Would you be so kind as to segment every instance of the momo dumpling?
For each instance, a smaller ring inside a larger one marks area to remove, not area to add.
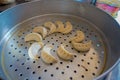
[[[62,32],[60,33],[64,32],[64,25],[62,21],[56,21],[55,24],[57,25],[56,32]]]
[[[72,40],[72,44],[73,48],[74,48],[78,51],[89,51],[91,47],[92,43],[92,41],[91,41],[84,43],[77,43],[73,41]]]
[[[66,60],[70,60],[73,59],[73,54],[68,51],[64,48],[63,44],[61,44],[58,49],[57,51],[57,55],[62,59]]]
[[[40,33],[44,39],[47,35],[47,29],[46,28],[42,26],[37,26],[39,27],[35,27],[33,30],[33,32],[38,33]]]
[[[57,61],[57,60],[50,52],[53,47],[51,44],[48,44],[44,46],[41,52],[41,57],[44,62],[48,64],[51,63],[56,63]]]
[[[27,34],[25,37],[25,41],[36,41],[41,42],[42,40],[42,36],[40,34],[36,33],[29,33],[31,34]]]
[[[40,55],[40,50],[43,46],[44,44],[41,42],[36,42],[34,43],[30,46],[28,50],[28,54],[31,59],[38,59],[38,58]]]
[[[65,23],[65,27],[63,28],[63,32],[60,32],[66,34],[71,32],[73,28],[72,24],[68,21],[66,22]]]
[[[85,38],[85,36],[83,32],[81,31],[76,31],[76,36],[71,39],[70,41],[79,42],[83,41]]]
[[[53,33],[56,32],[56,26],[53,22],[47,21],[49,22],[45,22],[44,25],[45,27],[49,29],[48,35]]]

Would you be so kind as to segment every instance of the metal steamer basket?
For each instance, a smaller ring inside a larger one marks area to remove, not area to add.
[[[92,5],[85,3],[79,3],[75,1],[65,0],[39,0],[41,1],[30,2],[18,5],[5,11],[0,14],[0,28],[1,26],[0,33],[0,48],[1,54],[0,61],[1,59],[0,72],[0,77],[5,80],[94,80],[102,80],[109,72],[115,68],[119,61],[120,55],[120,44],[119,46],[120,40],[120,31],[119,26],[115,20],[110,16]],[[44,64],[40,57],[40,59],[36,61],[29,58],[28,53],[28,49],[33,42],[34,44],[34,41],[25,43],[24,39],[25,35],[32,32],[33,28],[38,26],[43,25],[44,22],[48,21],[52,21],[53,23],[58,20],[59,20],[63,22],[69,21],[71,22],[73,26],[73,30],[69,34],[55,33],[50,35],[46,37],[43,41],[45,44],[52,44],[54,47],[52,51],[51,52],[58,60],[59,61],[55,64]],[[92,46],[89,52],[79,52],[74,49],[69,41],[71,37],[75,36],[77,30],[80,30],[84,32],[86,37],[84,41],[82,42],[88,42],[86,41],[92,40]],[[65,44],[67,50],[74,54],[74,59],[69,61],[65,61],[61,59],[57,56],[56,51],[60,44]]]

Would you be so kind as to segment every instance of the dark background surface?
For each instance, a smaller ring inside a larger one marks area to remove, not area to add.
[[[29,2],[31,0],[17,0],[13,3],[7,4],[0,4],[0,12],[1,12],[9,8],[18,4],[25,3],[25,2]]]

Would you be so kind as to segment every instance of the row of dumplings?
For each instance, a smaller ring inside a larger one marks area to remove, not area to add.
[[[28,55],[31,56],[29,57],[36,60],[40,58],[38,57],[41,56],[42,60],[46,63],[53,63],[57,62],[57,58],[55,58],[51,53],[52,48],[53,50],[53,46],[50,44],[43,45],[45,44],[41,42],[36,42],[34,43],[30,46],[30,47],[28,51]],[[91,45],[91,41],[90,41],[86,43],[81,43],[85,38],[85,36],[83,32],[81,31],[77,31],[77,33],[75,37],[71,38],[71,40],[69,40],[73,43],[71,43],[76,50],[81,51],[88,51],[90,49]],[[66,50],[63,44],[61,44],[57,50],[57,54],[60,58],[65,60],[69,60],[73,59],[73,54]]]
[[[70,39],[71,43],[75,50],[76,49],[78,51],[83,51],[81,52],[88,51],[89,51],[91,47],[92,43],[92,41],[91,40],[85,43],[81,42],[84,40],[85,40],[85,36],[83,32],[81,31],[76,31],[76,36]]]
[[[49,22],[45,22],[44,24],[44,28],[43,26],[35,27],[32,32],[33,33],[28,34],[25,36],[25,40],[26,42],[31,41],[37,41],[35,42],[30,46],[28,50],[28,54],[31,59],[35,59],[36,61],[41,55],[42,60],[46,63],[53,63],[57,62],[57,59],[50,53],[53,48],[54,47],[50,44],[43,45],[45,44],[42,42],[42,39],[46,37],[46,36],[56,32],[58,32],[66,34],[72,31],[72,24],[70,22],[66,22],[64,26],[63,22],[59,21],[54,22],[56,23]],[[57,55],[61,58],[65,60],[69,60],[73,58],[73,55],[66,50],[65,50],[63,45],[60,45],[57,51]]]
[[[53,63],[57,62],[57,60],[51,53],[52,48],[53,50],[53,46],[50,44],[43,45],[45,44],[42,41],[42,39],[46,37],[46,36],[56,32],[58,32],[66,34],[72,31],[72,24],[70,22],[66,22],[65,25],[60,21],[56,21],[55,24],[51,22],[45,22],[44,24],[45,27],[44,27],[40,26],[41,27],[36,27],[33,29],[33,33],[27,34],[25,37],[25,41],[34,41],[32,40],[37,41],[31,45],[28,51],[28,54],[30,58],[37,60],[39,57],[40,55],[42,59],[45,63]],[[90,49],[91,45],[91,41],[90,41],[86,43],[82,43],[82,42],[85,38],[85,36],[83,32],[81,31],[76,31],[76,36],[74,36],[74,37],[70,39],[72,46],[78,51],[88,51]],[[69,60],[73,59],[73,54],[68,51],[65,49],[63,44],[61,44],[57,50],[57,54],[60,58],[65,60]],[[48,30],[45,28],[46,26],[49,30]],[[57,25],[57,26],[55,25],[56,23]]]
[[[45,45],[41,42],[37,42],[33,43],[30,47],[28,51],[28,55],[31,56],[29,57],[35,60],[38,60],[40,56],[43,61],[44,62],[48,64],[51,63],[56,63],[58,61],[57,58],[55,58],[51,53],[52,48],[53,50],[53,46],[51,44],[47,44]],[[73,54],[67,51],[64,47],[65,46],[61,44],[58,49],[57,51],[57,55],[60,56],[58,57],[64,60],[69,60],[73,59]]]
[[[45,27],[41,26],[35,27],[32,32],[32,33],[29,34],[25,36],[25,41],[35,40],[36,41],[40,41],[41,42],[43,38],[44,38],[49,35],[53,33],[58,32],[66,34],[70,33],[72,31],[72,27],[73,27],[71,23],[69,21],[65,22],[65,26],[64,23],[61,21],[56,21],[55,23],[48,21],[50,22],[46,22],[43,24],[44,26]]]

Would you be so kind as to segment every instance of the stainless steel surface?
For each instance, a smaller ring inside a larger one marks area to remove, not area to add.
[[[95,79],[99,79],[100,80],[105,76],[114,68],[115,68],[118,63],[118,61],[120,57],[120,49],[119,51],[120,45],[119,46],[120,37],[120,33],[119,26],[114,19],[100,10],[91,5],[82,3],[83,4],[67,0],[63,1],[59,1],[53,0],[49,2],[49,1],[44,0],[42,1],[35,2],[24,4],[22,4],[18,6],[8,10],[0,14],[0,24],[1,28],[0,37],[1,42],[0,49],[2,51],[4,43],[10,42],[6,40],[13,34],[10,35],[10,31],[9,33],[8,31],[13,30],[16,31],[14,26],[19,23],[20,23],[25,20],[35,16],[39,16],[45,14],[54,14],[52,13],[67,14],[77,16],[83,18],[87,20],[91,23],[95,25],[105,36],[107,38],[103,38],[102,41],[106,43],[106,40],[109,45],[110,46],[106,45],[107,51],[108,49],[107,56],[107,61],[104,72],[99,76]],[[3,67],[1,67],[1,75],[3,78],[7,78],[6,77],[3,73]],[[8,47],[4,47],[8,49],[4,51],[6,52],[2,54],[4,54],[8,51],[9,51]],[[12,59],[10,61],[13,59],[14,55],[9,56],[7,55],[8,57],[12,57]],[[18,68],[19,67],[22,66],[21,64],[18,64]],[[92,14],[99,14],[99,16],[95,15]],[[14,14],[17,12],[18,12],[18,14]],[[14,51],[16,51],[19,49],[17,48],[18,49]],[[1,19],[5,18],[4,19],[4,20]],[[91,27],[90,31],[92,29]],[[37,74],[36,72],[35,76]],[[10,15],[12,16],[7,16]],[[27,56],[26,54],[25,57]],[[6,61],[4,64],[5,65]],[[35,65],[37,64],[36,62]],[[12,30],[10,29],[12,28]],[[16,35],[15,33],[14,35]],[[4,35],[4,39],[3,37]],[[15,44],[17,43],[13,43]],[[18,45],[14,45],[16,46]],[[24,50],[23,48],[22,50]],[[12,63],[11,61],[10,63]],[[14,67],[13,69],[15,69]],[[30,72],[29,74],[31,74]],[[73,21],[74,23],[74,20]],[[5,27],[2,27],[3,26]],[[10,46],[10,43],[9,44]],[[19,52],[18,53],[19,55]],[[16,57],[15,58],[16,60]]]
[[[0,2],[0,12],[1,12],[9,8],[19,4],[28,2],[33,1],[39,1],[37,0],[15,0],[15,2],[14,3],[6,4],[1,4]],[[75,1],[81,2],[84,3],[82,2],[93,4],[95,4],[96,0],[76,0]]]
[[[90,79],[91,80],[96,77],[103,71],[105,64],[106,54],[105,47],[105,43],[102,42],[102,37],[98,34],[100,31],[96,29],[93,28],[97,28],[96,27],[88,22],[83,20],[76,17],[73,17],[68,15],[52,14],[53,15],[48,15],[40,16],[30,19],[16,26],[16,29],[13,29],[9,35],[10,35],[2,51],[3,52],[2,56],[2,66],[5,73],[9,80],[24,80],[28,79],[31,80],[35,80],[39,79],[39,77],[43,80],[49,80],[47,79],[53,80],[57,80],[57,79],[61,80],[65,80],[65,79],[69,80],[74,79],[72,80],[77,80],[81,79],[82,80],[86,80]],[[64,22],[67,21],[73,22],[72,23],[74,27],[73,30],[70,34],[64,35],[66,34],[56,33],[51,35],[47,37],[42,41],[46,44],[52,44],[54,47],[52,54],[59,60],[58,63],[51,65],[47,65],[43,63],[41,59],[37,61],[31,60],[28,55],[28,50],[29,46],[34,42],[30,42],[26,43],[24,40],[25,35],[26,35],[31,32],[34,27],[42,25],[46,21],[57,21],[55,20],[60,20]],[[93,46],[89,52],[84,52],[86,53],[80,52],[78,52],[72,47],[69,39],[73,37],[76,33],[77,30],[81,30],[85,33],[86,37],[86,38],[85,42],[91,40],[93,41]],[[68,50],[75,55],[75,59],[70,61],[65,61],[58,58],[56,54],[56,51],[59,45],[64,43],[65,45],[66,43],[66,49]]]

